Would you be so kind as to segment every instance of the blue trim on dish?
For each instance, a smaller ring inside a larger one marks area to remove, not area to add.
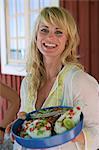
[[[12,127],[12,132],[15,138],[15,139],[17,142],[18,143],[24,147],[29,148],[40,149],[54,147],[68,142],[75,138],[78,134],[79,135],[82,130],[83,126],[83,113],[81,113],[80,120],[80,122],[73,128],[60,134],[59,134],[44,138],[23,138],[17,135],[17,128],[23,124],[24,120],[20,119],[17,120]],[[31,113],[36,112],[37,111],[32,111],[34,112],[30,112],[28,115],[27,113],[27,118],[29,117]],[[61,108],[70,108],[72,107],[61,106]],[[43,108],[45,109],[49,109],[49,107],[48,108]],[[51,108],[56,108],[54,107],[50,107]]]

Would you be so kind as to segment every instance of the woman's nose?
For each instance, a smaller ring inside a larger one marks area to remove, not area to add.
[[[49,32],[48,37],[49,38],[55,38],[55,33],[53,32]]]

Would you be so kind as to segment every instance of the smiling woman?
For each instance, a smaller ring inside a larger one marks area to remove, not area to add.
[[[49,107],[54,106],[68,106],[74,108],[78,106],[82,109],[81,110],[84,115],[84,125],[83,129],[79,135],[74,139],[62,145],[50,149],[53,150],[59,150],[57,149],[64,150],[66,149],[71,150],[94,150],[98,148],[99,142],[99,115],[97,115],[99,112],[99,106],[98,83],[95,78],[90,75],[84,71],[84,67],[79,63],[77,51],[79,43],[79,37],[77,27],[74,19],[70,13],[66,10],[60,7],[46,7],[41,10],[40,14],[38,15],[37,19],[32,35],[31,44],[28,52],[26,65],[27,75],[22,81],[20,95],[21,93],[21,105],[20,112],[22,111],[27,113],[37,109]],[[23,149],[16,141],[14,148],[18,147],[19,149]]]

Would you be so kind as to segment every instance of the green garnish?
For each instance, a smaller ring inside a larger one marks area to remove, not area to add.
[[[74,127],[75,126],[74,121],[69,118],[65,118],[67,119],[64,119],[63,123],[64,125],[68,130]]]

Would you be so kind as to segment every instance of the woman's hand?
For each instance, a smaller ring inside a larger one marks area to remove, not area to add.
[[[11,128],[13,124],[15,121],[13,121],[13,122],[9,124],[6,128],[6,131],[5,132],[10,135],[12,143],[13,141],[14,143],[14,136],[9,132],[11,132]],[[17,117],[24,120],[25,118],[26,120],[26,112],[19,112],[17,115]],[[3,144],[4,140],[4,135],[5,133],[4,132],[0,130],[0,144]]]
[[[11,128],[14,123],[16,120],[13,121],[13,122],[8,125],[6,129],[6,133],[10,135],[10,136],[12,143],[14,143],[14,139],[15,141],[13,134],[11,132]],[[26,112],[20,112],[17,114],[17,118],[24,119],[26,119]]]
[[[10,136],[11,129],[13,122],[9,124],[6,128],[5,132],[4,132],[0,130],[0,144],[3,144],[4,142],[4,138],[5,134],[8,134]],[[12,137],[11,140],[13,143]]]
[[[4,140],[4,132],[0,130],[0,144],[3,144]]]
[[[19,112],[17,115],[18,118],[25,120],[26,118],[26,114],[28,113],[24,112]]]
[[[26,118],[26,114],[28,113],[24,112],[19,112],[17,115],[18,120],[19,118],[25,120]],[[14,143],[15,138],[14,137],[12,133],[11,132],[10,138],[11,136],[11,141]],[[13,124],[15,122],[14,120]]]
[[[13,122],[9,124],[6,128],[6,132],[5,130],[6,134],[8,134],[9,135],[12,143],[14,143],[14,137],[11,132],[12,124],[13,126],[14,120]]]
[[[81,132],[77,137],[72,140],[72,142],[78,142],[82,144],[85,144],[85,141],[83,132]]]

